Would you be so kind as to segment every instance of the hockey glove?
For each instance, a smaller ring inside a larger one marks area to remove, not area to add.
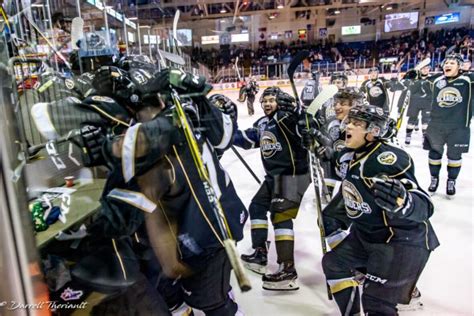
[[[276,102],[278,105],[278,109],[283,111],[294,112],[297,110],[296,105],[296,101],[294,97],[285,92],[279,92],[276,98]]]
[[[229,115],[234,123],[237,119],[237,107],[234,103],[229,100],[228,102],[224,102],[220,103],[219,104],[218,108],[225,114]]]
[[[100,127],[98,127],[91,125],[86,125],[81,128],[80,132],[82,143],[82,147],[81,156],[83,163],[85,167],[93,167],[103,165],[105,164],[105,160],[102,151],[102,147],[106,137],[104,130]]]
[[[179,69],[169,69],[169,68],[155,74],[155,80],[157,92],[160,91],[170,91],[170,86],[174,88],[179,92],[186,93],[204,93],[210,88],[206,84],[206,79],[201,76],[196,76]]]
[[[384,210],[392,214],[396,214],[397,216],[401,216],[405,215],[408,210],[412,207],[412,197],[407,191],[402,182],[396,179],[391,179],[385,176],[373,178],[375,182],[372,186],[372,188],[375,198],[375,203]]]

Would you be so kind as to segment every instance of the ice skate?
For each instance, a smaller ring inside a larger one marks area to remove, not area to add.
[[[405,143],[406,145],[410,145],[411,141],[411,135],[407,135],[405,139]]]
[[[259,247],[257,247],[253,253],[248,255],[243,254],[241,255],[241,259],[243,262],[244,267],[256,273],[263,275],[266,273],[267,259],[267,250],[263,248]]]
[[[294,263],[281,263],[279,269],[276,273],[265,275],[262,278],[263,283],[262,287],[266,290],[279,291],[292,291],[300,289],[296,282],[297,277],[297,273],[294,267]]]
[[[412,297],[409,303],[407,304],[398,304],[396,309],[400,312],[401,311],[415,311],[420,310],[423,308],[423,304],[421,300],[421,294],[417,287],[416,287],[412,293]]]
[[[455,194],[456,194],[456,190],[455,186],[456,180],[452,179],[448,179],[447,182],[446,192],[448,200],[449,199],[453,199]]]
[[[432,176],[431,178],[431,182],[429,187],[428,190],[430,193],[430,195],[434,195],[438,187],[439,183],[439,177],[436,177]]]

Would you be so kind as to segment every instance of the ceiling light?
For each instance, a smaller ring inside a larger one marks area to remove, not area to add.
[[[220,13],[225,14],[223,13],[227,13],[227,11],[223,5],[220,11]]]
[[[32,4],[31,7],[42,7],[45,5],[41,4]]]
[[[279,0],[277,7],[277,9],[283,9],[284,7],[284,6]]]
[[[129,18],[128,19],[128,20],[133,21],[134,20],[138,20],[138,17],[131,17]]]
[[[334,14],[339,14],[342,12],[338,9],[337,8],[334,12]]]
[[[393,9],[392,6],[387,6],[386,9],[388,11],[392,10]]]

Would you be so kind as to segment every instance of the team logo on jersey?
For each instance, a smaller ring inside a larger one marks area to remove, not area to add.
[[[380,164],[387,165],[393,165],[397,161],[397,157],[394,153],[390,151],[387,151],[382,153],[377,156],[377,159]]]
[[[70,79],[66,79],[65,82],[66,87],[70,90],[72,90],[73,89],[75,85],[74,81]]]
[[[274,156],[277,151],[282,151],[282,147],[280,142],[278,142],[274,134],[268,131],[264,131],[261,137],[260,142],[260,146],[262,154],[265,160],[266,159],[270,158]]]
[[[340,134],[340,131],[339,126],[332,126],[334,127],[330,127],[328,132],[330,137],[333,141],[338,139]]]
[[[111,103],[115,103],[115,102],[112,98],[103,96],[94,96],[91,98],[93,101],[102,102]]]
[[[451,87],[446,87],[439,92],[437,98],[438,105],[441,107],[448,108],[452,107],[462,102],[463,98],[459,90],[455,88]]]
[[[358,218],[364,214],[370,214],[372,211],[369,204],[363,201],[362,196],[357,189],[354,184],[344,179],[342,186],[342,191],[344,199],[346,211],[348,217],[353,219]]]
[[[370,96],[376,98],[374,97],[378,97],[383,94],[383,92],[381,88],[377,86],[373,86],[375,87],[370,88],[369,92]]]
[[[447,81],[445,80],[439,80],[436,84],[437,88],[442,89],[445,87],[446,87],[447,83]]]

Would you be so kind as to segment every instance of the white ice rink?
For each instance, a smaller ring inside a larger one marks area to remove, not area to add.
[[[447,200],[445,195],[446,177],[446,157],[444,156],[438,194],[433,197],[435,212],[431,219],[432,224],[442,244],[432,254],[418,283],[424,305],[421,311],[404,312],[400,315],[474,315],[473,270],[474,257],[473,252],[473,156],[472,151],[463,156],[463,166],[457,182],[457,193],[454,200]],[[246,315],[339,315],[336,303],[327,299],[325,280],[321,266],[322,251],[317,223],[317,216],[313,202],[314,192],[310,186],[305,195],[298,216],[295,221],[295,258],[300,290],[292,292],[274,292],[263,290],[261,286],[261,277],[249,271],[253,289],[247,293],[240,293],[235,281],[233,287],[239,304]],[[247,207],[259,186],[230,149],[222,159],[223,166],[229,173],[240,196]],[[407,149],[415,161],[416,173],[420,185],[426,189],[430,181],[428,165],[428,152],[422,149],[422,136],[420,131],[413,134],[412,143]],[[258,102],[260,94],[256,98],[254,116],[248,117],[246,105],[236,101],[238,96],[238,90],[224,90],[222,93],[233,99],[239,107],[239,127],[243,129],[251,126],[263,113]],[[246,150],[238,150],[259,177],[263,179],[264,173],[258,149]],[[248,220],[245,230],[245,239],[237,245],[241,254],[251,252],[250,225]],[[269,269],[272,273],[277,268],[272,228],[268,239],[272,241],[269,260]],[[399,135],[400,142],[404,142],[405,126],[402,126]],[[282,88],[291,94],[291,87]]]

